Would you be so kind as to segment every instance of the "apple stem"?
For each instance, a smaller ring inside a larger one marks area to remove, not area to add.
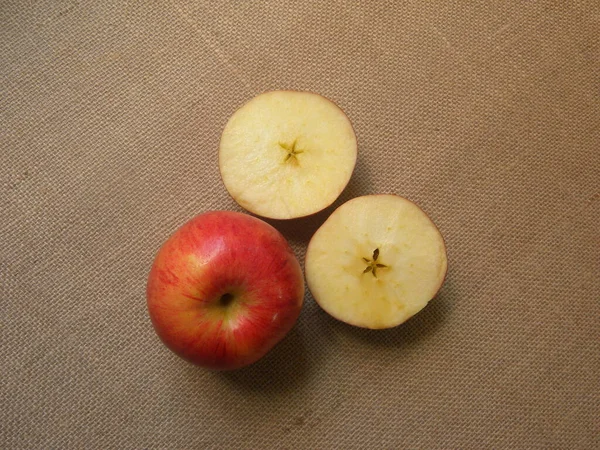
[[[234,298],[234,296],[233,295],[229,293],[225,293],[220,297],[219,302],[222,307],[228,307],[233,302]]]

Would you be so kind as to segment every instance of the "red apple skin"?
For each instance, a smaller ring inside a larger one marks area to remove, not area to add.
[[[228,211],[211,211],[195,217],[178,229],[159,250],[150,272],[147,287],[147,304],[151,320],[159,337],[168,348],[188,361],[207,368],[218,370],[237,369],[253,363],[262,357],[286,335],[297,321],[304,299],[304,280],[301,268],[286,240],[275,228],[259,219],[245,214]]]

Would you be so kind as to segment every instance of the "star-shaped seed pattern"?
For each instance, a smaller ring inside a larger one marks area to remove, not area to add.
[[[388,266],[377,262],[379,255],[379,248],[376,248],[373,252],[372,259],[364,258],[363,256],[362,260],[368,264],[363,273],[371,272],[374,277],[377,278],[377,273],[376,273],[378,268],[387,268]]]
[[[291,145],[279,142],[279,146],[288,152],[287,156],[284,160],[284,162],[288,161],[291,157],[296,158],[298,154],[300,154],[304,152],[304,150],[302,150],[296,149],[297,142],[296,138]]]

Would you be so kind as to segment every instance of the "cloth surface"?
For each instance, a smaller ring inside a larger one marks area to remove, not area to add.
[[[425,448],[600,448],[600,5],[597,1],[384,1],[380,2],[306,1],[173,1],[5,0],[0,3],[0,434],[0,448]],[[229,116],[250,97],[271,89],[313,90],[337,102],[354,124],[359,143],[359,160],[350,184],[333,206],[311,218],[272,223],[288,238],[301,262],[310,237],[336,206],[353,197],[375,193],[398,193],[418,203],[440,228],[448,245],[449,273],[441,293],[419,314],[396,330],[370,331],[350,327],[324,314],[307,291],[300,320],[289,336],[259,363],[234,373],[214,373],[192,366],[168,351],[155,336],[145,305],[145,284],[156,251],[176,228],[195,215],[211,209],[240,210],[220,181],[216,157],[220,134]]]

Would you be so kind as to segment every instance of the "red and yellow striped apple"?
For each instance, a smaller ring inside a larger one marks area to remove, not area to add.
[[[185,224],[170,237],[159,251],[150,272],[147,287],[147,303],[151,320],[159,337],[169,349],[191,362],[208,368],[220,370],[241,368],[258,360],[277,344],[291,329],[299,316],[304,296],[304,280],[300,265],[285,239],[276,229],[259,219],[245,214],[228,211],[215,211],[199,215]]]

